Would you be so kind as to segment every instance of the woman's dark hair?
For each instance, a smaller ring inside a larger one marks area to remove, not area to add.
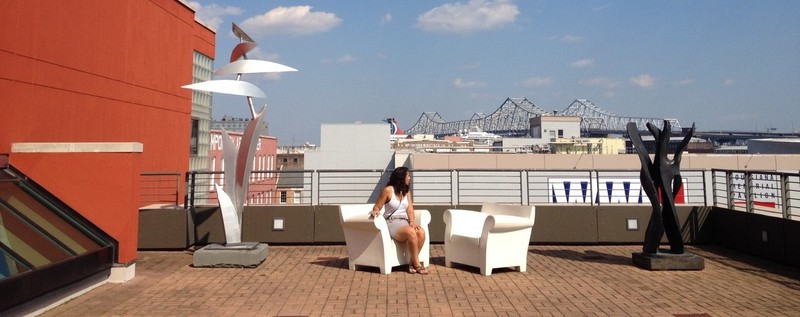
[[[395,194],[399,194],[401,197],[406,195],[409,190],[409,186],[405,182],[406,176],[409,172],[408,168],[404,167],[398,167],[391,173],[390,178],[386,186],[392,186],[394,190]]]

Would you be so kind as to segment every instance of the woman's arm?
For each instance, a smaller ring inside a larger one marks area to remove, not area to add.
[[[415,223],[415,216],[412,199],[411,192],[408,192],[406,198],[407,196],[408,205],[406,211],[408,218],[409,226],[414,227]]]
[[[378,197],[372,209],[371,214],[374,217],[378,216],[384,205],[391,197],[392,193],[392,189],[388,186],[383,188]]]

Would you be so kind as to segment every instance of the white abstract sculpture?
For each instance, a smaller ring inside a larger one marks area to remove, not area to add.
[[[213,80],[182,86],[182,88],[235,95],[245,96],[251,112],[252,118],[247,124],[237,151],[235,146],[227,131],[223,131],[224,188],[215,183],[215,187],[222,215],[227,245],[241,243],[242,214],[248,190],[249,180],[253,164],[253,159],[260,136],[259,132],[263,130],[263,117],[266,111],[266,104],[259,112],[255,111],[252,98],[266,98],[265,93],[253,84],[241,80],[242,74],[249,73],[289,72],[298,70],[287,66],[272,62],[256,60],[248,60],[246,54],[256,46],[255,42],[234,23],[231,29],[241,42],[232,50],[230,63],[216,70],[214,75],[237,75],[236,80]]]

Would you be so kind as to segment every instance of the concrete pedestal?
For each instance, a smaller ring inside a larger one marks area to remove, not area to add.
[[[266,259],[268,252],[268,247],[267,243],[249,242],[222,245],[218,244],[210,244],[194,252],[192,265],[195,267],[222,267],[226,268],[233,267],[242,267],[253,268],[257,266]]]
[[[650,253],[632,253],[632,259],[633,263],[638,266],[650,270],[704,270],[704,259],[697,255],[686,252],[681,254],[661,253],[654,254]]]

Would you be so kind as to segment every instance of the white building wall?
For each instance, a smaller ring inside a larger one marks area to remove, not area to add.
[[[394,152],[390,147],[390,135],[388,127],[385,123],[375,124],[321,124],[320,146],[314,151],[305,151],[305,169],[313,170],[336,169],[381,169],[394,168],[393,161]]]
[[[553,137],[560,138],[558,137],[569,138],[580,138],[580,122],[562,122],[542,121],[542,138],[549,139]],[[558,136],[558,130],[563,130],[563,136]]]

